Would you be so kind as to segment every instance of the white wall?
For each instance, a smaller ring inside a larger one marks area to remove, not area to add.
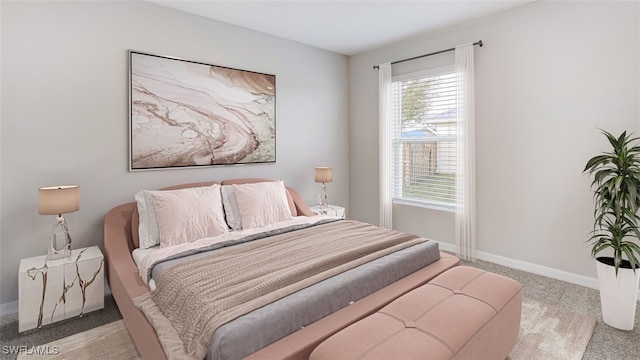
[[[142,188],[154,189],[172,184],[239,177],[264,177],[281,179],[298,190],[307,202],[314,203],[320,187],[313,182],[313,166],[324,165],[334,166],[334,181],[329,188],[332,203],[348,206],[348,70],[347,57],[196,16],[141,2],[2,2],[1,7],[1,174],[0,303],[7,307],[18,298],[17,274],[20,258],[46,254],[48,233],[54,221],[54,216],[39,216],[37,209],[37,189],[42,186],[72,183],[80,185],[81,210],[66,216],[73,239],[73,248],[102,244],[102,229],[104,214],[115,205],[133,200],[134,193]],[[273,164],[213,167],[198,169],[128,173],[128,49],[277,75],[277,162]]]
[[[475,51],[476,74],[477,245],[479,251],[582,276],[595,277],[595,266],[585,241],[592,226],[592,194],[589,189],[590,180],[581,173],[589,157],[609,148],[597,127],[616,133],[626,130],[639,132],[640,3],[634,2],[545,2],[533,3],[447,31],[360,54],[350,58],[350,217],[378,224],[378,130],[377,71],[372,70],[372,65],[411,57],[483,39],[485,46]],[[394,205],[394,227],[447,243],[454,243],[454,214],[398,205]],[[393,72],[403,72],[422,66],[433,66],[453,59],[451,53],[396,67]]]

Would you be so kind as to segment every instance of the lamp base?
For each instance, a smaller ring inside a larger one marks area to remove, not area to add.
[[[321,192],[319,200],[320,200],[318,204],[321,210],[324,210],[325,215],[328,208],[328,198],[326,189],[326,185],[323,181],[322,183]]]
[[[57,220],[53,227],[51,232],[49,245],[48,252],[48,259],[52,260],[71,256],[71,240],[66,223],[65,219],[60,215]]]

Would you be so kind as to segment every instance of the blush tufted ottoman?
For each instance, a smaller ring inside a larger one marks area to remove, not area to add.
[[[458,266],[446,271],[428,283],[402,296],[377,312],[357,322],[335,334],[316,347],[310,356],[310,360],[361,359],[505,359],[516,342],[519,331],[522,301],[521,285],[515,281],[496,274],[465,266]]]

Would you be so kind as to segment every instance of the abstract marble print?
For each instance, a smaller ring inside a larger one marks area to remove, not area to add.
[[[275,101],[275,75],[271,75],[130,51],[130,169],[135,170],[229,164],[274,162],[276,158]]]

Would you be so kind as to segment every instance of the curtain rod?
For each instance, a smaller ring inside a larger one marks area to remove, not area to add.
[[[448,49],[442,50],[431,53],[418,56],[406,59],[391,62],[391,66],[392,65],[408,61],[415,60],[421,58],[439,54],[452,51],[455,51],[455,48],[450,48]],[[482,47],[484,43],[480,40],[476,42],[471,45],[477,46],[475,45]],[[379,65],[375,65],[374,64],[373,69],[379,69]]]

